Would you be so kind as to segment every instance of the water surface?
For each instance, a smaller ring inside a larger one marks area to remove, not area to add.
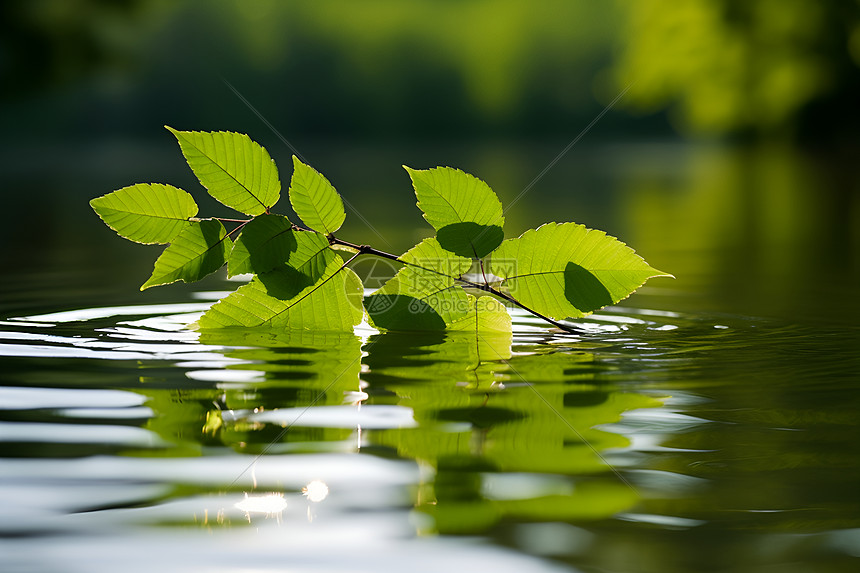
[[[234,284],[218,276],[198,284],[136,292],[157,252],[121,242],[86,212],[85,199],[131,182],[121,169],[61,187],[55,179],[18,181],[49,193],[60,207],[15,223],[16,240],[3,256],[9,275],[0,288],[0,554],[4,571],[438,571],[443,568],[512,571],[855,571],[860,559],[860,425],[857,234],[856,196],[837,190],[816,163],[774,151],[752,153],[648,147],[602,149],[548,177],[508,219],[508,236],[547,220],[571,219],[606,229],[636,247],[654,265],[680,278],[653,281],[633,298],[578,322],[579,334],[562,333],[515,312],[513,336],[378,333],[362,326],[354,334],[248,331],[196,333],[185,326]],[[463,155],[509,202],[539,169],[539,153],[512,158],[503,147]],[[394,199],[369,218],[374,230],[353,222],[344,235],[373,243],[377,231],[398,251],[421,235],[419,214],[412,222]],[[352,164],[333,148],[321,160],[331,180]],[[28,223],[53,222],[38,239],[21,240]]]

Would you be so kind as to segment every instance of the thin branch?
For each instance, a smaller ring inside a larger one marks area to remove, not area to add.
[[[573,334],[582,334],[581,330],[575,327],[567,325],[552,319],[532,309],[521,303],[512,297],[500,291],[491,288],[490,292],[509,302],[538,317],[564,331]]]
[[[367,254],[383,258],[409,266],[417,268],[442,276],[450,278],[460,283],[476,288],[481,289],[483,285],[460,278],[451,276],[443,272],[404,260],[395,255],[374,248],[367,245],[359,245],[337,238],[332,235],[328,237],[330,244],[345,246],[357,250],[359,254]]]
[[[230,231],[227,234],[228,237],[232,235],[243,228],[249,221],[232,220],[226,219],[217,219],[222,222],[226,220],[228,221],[241,222],[241,224],[240,224]]]
[[[355,250],[360,254],[369,254],[405,264],[409,264],[399,259],[396,255],[378,250],[368,245],[360,245],[343,240],[336,237],[330,233],[327,237],[330,245],[336,245],[345,246]],[[294,229],[299,230],[306,230],[296,225],[293,225]]]
[[[558,322],[523,304],[511,296],[499,290],[494,288],[487,284],[482,285],[473,283],[460,279],[455,279],[472,287],[498,297],[519,307],[526,311],[567,332],[575,334],[581,334],[580,330],[568,325]]]
[[[581,334],[580,330],[552,319],[537,311],[528,307],[509,295],[497,289],[492,288],[489,284],[481,284],[457,277],[452,277],[442,272],[400,259],[398,256],[376,249],[368,245],[359,245],[338,238],[329,233],[328,238],[330,245],[346,246],[357,251],[345,264],[350,262],[360,255],[367,254],[383,258],[425,270],[443,276],[451,278],[458,283],[491,294],[519,307],[537,317],[564,331],[574,334]],[[309,231],[299,226],[293,223],[293,229],[299,231]]]

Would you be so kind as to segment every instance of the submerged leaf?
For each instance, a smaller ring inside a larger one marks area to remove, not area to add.
[[[327,235],[338,230],[345,220],[345,213],[342,199],[330,182],[318,172],[293,156],[294,170],[289,191],[290,202],[296,213],[307,226],[314,230]]]
[[[231,243],[221,222],[217,220],[191,221],[188,225],[164,251],[156,261],[152,275],[141,287],[141,291],[153,286],[168,284],[179,281],[192,282],[199,280],[223,266],[230,251]]]
[[[437,239],[443,248],[464,257],[482,258],[498,247],[504,238],[503,231],[504,218],[501,202],[489,186],[478,178],[459,170],[447,167],[441,167],[425,170],[415,170],[404,166],[412,180],[418,202],[418,207],[424,212],[424,217],[437,231]]]
[[[121,236],[132,241],[147,244],[164,244],[174,239],[186,225],[188,220],[197,214],[198,207],[191,195],[184,191],[169,185],[155,184],[136,184],[90,200],[90,205],[104,222]]]
[[[455,279],[471,268],[471,260],[454,254],[442,248],[436,238],[427,238],[399,258],[406,265],[380,289],[366,298],[366,307],[371,320],[376,327],[394,330],[443,330],[447,325],[468,315],[472,307],[469,297]]]
[[[672,276],[651,267],[628,246],[601,231],[592,230],[574,223],[548,223],[534,230],[529,230],[518,238],[506,240],[492,255],[489,262],[490,272],[503,279],[502,285],[519,302],[553,319],[578,318],[626,298],[650,278],[658,276]]]
[[[294,329],[311,329],[325,331],[352,331],[353,326],[359,323],[363,315],[361,303],[362,289],[361,281],[351,269],[344,267],[341,258],[329,250],[331,257],[320,277],[315,281],[309,281],[309,277],[286,265],[274,270],[257,275],[253,280],[211,307],[198,321],[198,326],[202,329],[242,326],[248,327],[255,326],[282,327]]]
[[[290,252],[295,251],[297,246],[290,221],[285,216],[264,214],[256,217],[243,226],[241,233],[234,243],[228,261],[228,277],[246,273],[261,273],[271,270],[287,261]]]
[[[237,211],[253,216],[264,213],[278,201],[281,187],[276,166],[266,150],[246,135],[229,132],[183,132],[166,126],[175,136],[189,165],[202,184],[216,200]]]

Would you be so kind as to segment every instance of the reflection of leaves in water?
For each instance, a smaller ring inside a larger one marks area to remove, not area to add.
[[[236,328],[202,332],[200,343],[219,347],[224,356],[238,360],[219,370],[205,371],[204,379],[211,382],[211,388],[190,390],[194,402],[187,400],[180,403],[170,397],[177,390],[146,390],[152,401],[148,403],[159,415],[151,421],[150,428],[172,443],[197,446],[226,444],[253,453],[261,451],[271,442],[297,443],[296,448],[316,449],[322,443],[346,439],[352,431],[335,428],[310,428],[295,426],[283,435],[281,426],[248,421],[245,414],[255,411],[343,404],[349,392],[358,391],[361,362],[360,340],[352,334]],[[270,451],[279,451],[277,446]]]
[[[232,371],[250,371],[260,373],[263,379],[247,384],[233,382],[228,385],[224,398],[225,408],[242,413],[258,411],[343,404],[349,393],[359,391],[359,374],[361,367],[360,341],[355,335],[344,333],[325,333],[309,331],[249,331],[237,329],[234,333],[227,334],[225,342],[232,345],[242,344],[253,347],[233,349],[225,354],[244,362],[226,367]],[[240,415],[238,423],[228,426],[222,438],[227,444],[245,443],[250,451],[260,451],[272,442],[300,443],[299,447],[314,450],[321,446],[315,442],[341,441],[349,437],[351,431],[337,428],[310,428],[296,424],[282,435],[283,428],[278,425],[248,422]],[[201,341],[210,344],[219,342],[225,332],[203,333]]]
[[[531,519],[578,519],[606,517],[631,505],[636,497],[632,489],[612,476],[573,482],[572,476],[607,474],[608,468],[598,452],[628,445],[626,437],[594,428],[617,420],[629,409],[659,406],[660,400],[598,385],[592,355],[586,353],[558,352],[553,354],[506,356],[506,361],[475,363],[475,345],[462,338],[440,337],[434,339],[381,339],[371,351],[367,361],[379,364],[366,377],[374,385],[382,385],[397,396],[397,403],[411,407],[420,425],[416,428],[375,432],[371,440],[394,447],[399,455],[431,464],[437,471],[434,483],[422,489],[421,508],[434,516],[438,531],[451,533],[481,530],[504,516]],[[489,476],[500,476],[529,474],[534,482],[541,475],[565,476],[562,487],[497,492],[498,500],[488,488]],[[389,366],[389,352],[401,358]]]
[[[437,380],[441,377],[454,377],[455,381],[472,383],[481,380],[492,384],[492,372],[499,366],[498,361],[510,358],[511,335],[507,333],[473,332],[412,333],[408,336],[393,334],[382,334],[371,337],[367,347],[368,355],[364,360],[370,371],[365,378],[369,381],[379,378],[410,382]]]
[[[626,437],[595,428],[616,421],[626,410],[660,405],[657,399],[603,385],[596,376],[606,368],[586,352],[520,346],[512,355],[510,336],[470,332],[416,333],[410,336],[383,334],[372,336],[362,348],[358,338],[348,334],[238,329],[202,333],[201,340],[236,361],[194,379],[211,381],[212,387],[195,390],[193,407],[158,417],[173,420],[159,432],[168,440],[203,445],[223,444],[252,453],[266,452],[324,451],[353,437],[354,427],[303,427],[300,421],[283,433],[284,427],[253,415],[252,411],[342,405],[349,394],[364,389],[369,407],[385,405],[411,408],[418,426],[363,431],[361,446],[375,451],[386,449],[434,468],[435,478],[419,487],[418,508],[433,516],[437,531],[452,533],[480,531],[502,519],[572,520],[604,518],[633,505],[636,493],[611,473],[599,452],[628,445]],[[154,402],[160,415],[163,402]]]
[[[208,420],[208,412],[218,399],[220,391],[214,388],[194,388],[182,389],[175,387],[164,387],[157,383],[157,379],[142,377],[143,388],[134,391],[147,397],[146,405],[154,412],[154,416],[148,420],[144,427],[158,434],[170,447],[164,450],[152,451],[135,451],[134,456],[200,456],[203,446],[214,445],[216,441],[201,430]]]
[[[616,421],[622,412],[634,408],[656,406],[658,401],[639,394],[605,390],[595,385],[592,355],[583,353],[564,353],[517,356],[505,361],[477,363],[474,340],[449,336],[423,339],[385,336],[375,344],[365,362],[372,366],[364,378],[374,386],[380,384],[398,396],[398,403],[412,407],[417,420],[424,423],[420,428],[405,431],[416,435],[399,441],[409,455],[432,463],[447,455],[478,455],[493,460],[493,467],[514,471],[562,471],[569,472],[603,470],[605,466],[585,444],[584,439],[597,449],[627,445],[623,436],[592,429],[596,425]],[[463,434],[473,434],[477,427],[492,431],[492,440],[462,441]],[[550,454],[560,448],[584,450],[573,456],[556,456]],[[469,423],[470,427],[457,431],[461,427],[447,422]],[[388,359],[388,352],[402,358]]]

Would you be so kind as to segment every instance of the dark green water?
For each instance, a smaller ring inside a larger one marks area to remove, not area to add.
[[[137,291],[158,251],[123,243],[87,211],[86,199],[130,183],[150,180],[176,183],[201,196],[174,157],[136,148],[85,149],[54,173],[27,164],[28,150],[7,152],[4,172],[15,209],[5,215],[8,235],[0,297],[0,557],[3,571],[421,571],[457,570],[630,572],[763,571],[809,572],[856,571],[860,565],[860,330],[857,325],[860,266],[860,191],[853,171],[779,149],[744,151],[656,146],[581,149],[550,172],[508,212],[508,237],[548,220],[573,220],[606,230],[632,245],[652,264],[679,277],[655,280],[630,299],[579,322],[582,335],[559,334],[522,314],[515,314],[513,339],[468,335],[380,334],[362,327],[353,335],[253,331],[203,336],[183,328],[221,292],[236,287],[219,276],[197,285]],[[453,164],[484,177],[509,205],[558,150],[497,145],[416,150],[342,150],[332,145],[303,151],[360,210],[373,229],[349,213],[343,237],[401,251],[426,234],[400,165]]]

